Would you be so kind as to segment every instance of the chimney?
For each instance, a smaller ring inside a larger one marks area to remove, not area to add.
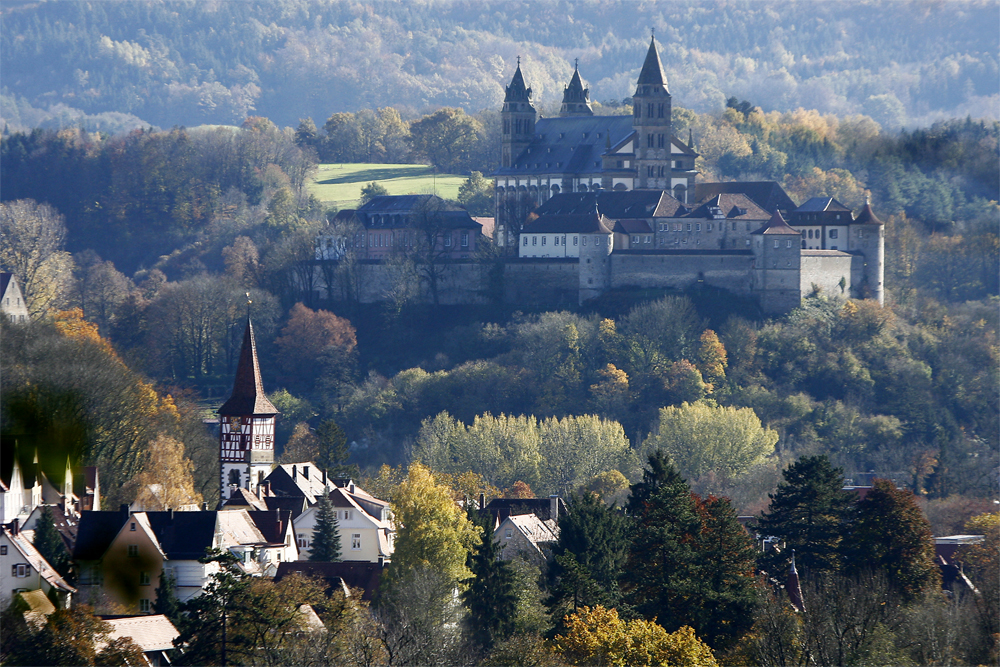
[[[349,492],[352,494],[356,493],[355,492],[355,486],[353,482],[354,481],[352,481],[349,486]]]
[[[293,464],[292,467],[292,472],[291,476],[293,481],[294,481],[297,473],[297,466]]]
[[[19,519],[15,518],[10,522],[10,531],[13,536],[17,536],[19,533]]]
[[[174,520],[174,510],[173,508],[169,508],[169,518],[171,522]]]
[[[322,480],[324,487],[325,488],[327,484],[327,471],[324,469],[322,472]]]
[[[550,510],[549,508],[550,517],[549,518],[555,521],[558,521],[558,511],[559,496],[556,494],[554,494],[549,496],[550,504]]]
[[[302,469],[302,476],[308,480],[309,474],[309,466],[303,466]]]
[[[479,497],[479,509],[481,510],[485,509],[485,496],[484,492],[480,492]]]
[[[201,506],[202,511],[208,511],[208,502],[206,501],[202,503],[202,508]]]

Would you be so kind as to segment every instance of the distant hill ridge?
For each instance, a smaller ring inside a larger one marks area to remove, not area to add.
[[[8,129],[23,129],[47,120],[72,125],[82,121],[107,131],[146,123],[161,126],[238,123],[250,114],[267,116],[280,126],[295,126],[300,118],[313,117],[319,126],[331,113],[392,105],[410,117],[441,106],[460,106],[471,112],[497,108],[518,55],[542,110],[557,104],[577,58],[593,100],[618,103],[629,95],[651,29],[664,47],[663,58],[672,93],[696,111],[719,109],[732,94],[769,110],[812,108],[842,116],[865,112],[887,128],[926,125],[939,117],[997,117],[1000,40],[995,3],[954,1],[943,3],[814,3],[701,1],[639,4],[625,0],[573,5],[523,2],[327,3],[320,6],[301,0],[228,3],[76,2],[43,3],[7,2],[0,8],[0,53],[4,74],[0,116]]]

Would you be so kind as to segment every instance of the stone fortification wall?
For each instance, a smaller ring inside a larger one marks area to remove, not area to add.
[[[748,251],[674,251],[665,250],[642,252],[617,252],[612,255],[611,286],[616,289],[631,287],[665,289],[684,289],[699,283],[724,289],[739,294],[749,294],[751,290],[751,271],[753,264],[753,254]]]
[[[404,272],[399,265],[370,260],[358,262],[358,300],[363,303],[375,303],[387,300],[390,293],[405,283],[415,292],[415,301],[432,304],[433,298],[427,272],[419,266],[409,272]],[[441,263],[436,269],[438,277],[438,297],[441,304],[449,305],[482,303],[486,301],[486,275],[489,267],[470,260],[450,260]]]
[[[504,301],[509,304],[521,304],[533,306],[544,306],[573,305],[578,303],[580,286],[579,271],[579,261],[575,258],[521,258],[506,260],[504,270]]]
[[[800,290],[803,298],[813,292],[813,286],[819,287],[823,295],[847,298],[853,296],[858,285],[857,281],[858,277],[855,265],[859,265],[863,272],[864,257],[857,255],[852,255],[846,252],[829,250],[801,250]],[[843,292],[839,283],[843,277],[845,284]]]

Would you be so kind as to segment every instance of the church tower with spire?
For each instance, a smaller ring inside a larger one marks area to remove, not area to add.
[[[518,58],[518,65],[510,84],[506,87],[504,104],[501,112],[502,126],[502,146],[501,167],[510,167],[516,159],[530,144],[534,138],[536,117],[536,111],[531,102],[532,89],[526,86],[520,67],[520,58]]]
[[[589,89],[584,88],[582,80],[580,76],[577,61],[572,78],[568,86],[564,88],[564,94],[560,111],[560,117],[586,116],[592,116],[594,115],[589,96]]]
[[[667,85],[667,81],[655,42],[655,38],[651,38],[650,45],[637,81],[637,85],[633,100],[633,126],[635,130],[635,146],[636,188],[669,190],[671,186],[671,157],[673,136],[671,118],[671,97]]]
[[[263,389],[252,323],[248,317],[234,383],[232,394],[219,410],[220,422],[220,502],[227,501],[238,487],[257,492],[257,487],[270,472],[274,461],[275,418],[279,412],[268,399]]]

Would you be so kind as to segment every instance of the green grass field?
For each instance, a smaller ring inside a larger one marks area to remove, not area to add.
[[[356,206],[363,186],[374,181],[385,187],[391,195],[414,194],[436,194],[442,198],[453,199],[457,197],[459,187],[466,177],[448,174],[434,174],[432,166],[408,164],[319,164],[315,176],[309,184],[309,191],[325,204],[334,205],[342,209]]]

